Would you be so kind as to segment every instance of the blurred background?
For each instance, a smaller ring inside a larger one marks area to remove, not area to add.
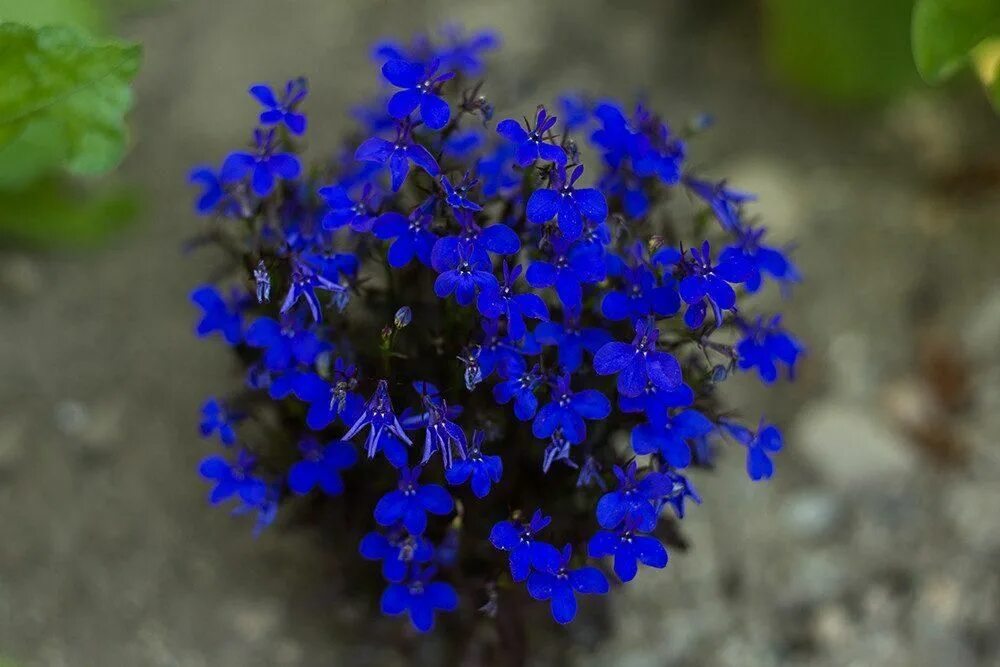
[[[200,402],[240,381],[226,348],[195,340],[188,292],[211,275],[212,256],[183,250],[200,229],[192,213],[188,169],[244,144],[256,112],[247,85],[305,75],[310,79],[310,154],[334,148],[354,102],[377,86],[368,47],[381,36],[404,38],[450,21],[503,34],[485,91],[501,112],[521,113],[567,89],[629,98],[639,94],[676,125],[705,112],[716,124],[690,146],[691,166],[760,197],[753,209],[780,243],[793,243],[805,281],[784,306],[787,323],[810,348],[799,380],[765,392],[751,383],[731,383],[732,401],[750,415],[762,412],[788,430],[772,483],[747,483],[741,454],[725,455],[717,472],[692,474],[706,501],[683,521],[693,548],[612,597],[598,641],[586,625],[568,630],[575,648],[558,662],[598,666],[945,665],[957,667],[1000,664],[1000,122],[992,104],[989,49],[976,52],[971,69],[946,64],[926,78],[955,77],[935,89],[922,82],[910,50],[912,0],[622,1],[168,0],[1,0],[0,18],[35,24],[64,22],[143,45],[127,128],[95,164],[45,147],[0,154],[0,666],[206,666],[442,664],[433,640],[415,643],[408,657],[387,643],[370,609],[339,598],[336,576],[315,533],[279,523],[255,541],[247,524],[207,509],[195,466],[206,450],[195,429]],[[120,84],[118,116],[128,108],[128,76]],[[556,659],[539,648],[536,664]]]

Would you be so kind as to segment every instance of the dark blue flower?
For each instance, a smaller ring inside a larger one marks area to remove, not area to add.
[[[247,346],[264,349],[263,363],[269,371],[282,371],[290,368],[297,364],[304,366],[311,366],[319,354],[329,349],[329,344],[322,341],[311,331],[300,327],[294,326],[292,322],[287,322],[283,325],[269,317],[261,316],[250,325],[246,333]]]
[[[726,261],[734,257],[746,261],[750,266],[751,270],[745,284],[748,293],[755,293],[760,290],[765,276],[769,276],[780,284],[785,293],[789,286],[801,280],[798,270],[788,257],[786,251],[763,244],[763,238],[766,233],[764,228],[744,225],[734,231],[737,241],[723,250],[720,259]]]
[[[509,143],[503,143],[494,148],[492,152],[481,156],[477,165],[477,172],[482,182],[482,192],[484,197],[490,198],[500,195],[504,195],[516,189],[521,184],[521,179],[518,173],[514,168],[516,147]]]
[[[606,594],[609,590],[609,584],[603,573],[595,567],[587,566],[571,569],[570,564],[573,549],[567,544],[562,551],[558,562],[530,574],[527,581],[527,590],[535,600],[551,600],[550,607],[554,619],[561,624],[569,623],[575,616],[577,608],[575,594]]]
[[[672,416],[666,414],[666,409],[654,413],[650,418],[650,422],[638,425],[633,428],[631,435],[633,450],[640,455],[659,452],[667,463],[674,468],[681,469],[690,465],[692,458],[691,443],[703,438],[713,431],[715,427],[711,421],[701,413],[692,409],[684,410]]]
[[[534,420],[532,430],[535,437],[543,439],[549,437],[558,429],[562,429],[563,434],[570,443],[575,444],[582,442],[586,437],[586,428],[584,419],[599,420],[607,418],[611,411],[610,401],[598,390],[590,389],[574,392],[570,387],[570,378],[568,374],[559,376],[553,384],[551,401],[541,408]]]
[[[679,519],[685,516],[685,503],[688,498],[699,504],[701,499],[687,478],[677,471],[667,469],[660,472],[658,506],[670,505]]]
[[[649,472],[640,479],[637,478],[637,465],[634,460],[624,470],[618,466],[614,466],[613,470],[619,485],[618,489],[604,495],[599,499],[596,510],[597,521],[602,527],[609,530],[616,528],[629,517],[633,517],[638,529],[644,532],[651,532],[656,525],[657,513],[653,503],[664,495],[664,478],[660,473]]]
[[[307,438],[298,444],[303,458],[292,465],[288,473],[288,484],[293,492],[300,495],[307,494],[318,485],[323,492],[329,495],[340,495],[344,489],[340,474],[344,470],[354,465],[357,459],[356,451],[349,442],[339,441],[332,441],[321,447],[318,441],[313,438]]]
[[[470,76],[477,76],[483,71],[483,52],[498,48],[500,44],[500,37],[494,32],[487,30],[476,31],[466,36],[461,26],[454,24],[447,24],[441,28],[441,34],[445,43],[436,49],[436,55],[447,69],[458,71]]]
[[[622,276],[625,282],[624,289],[611,291],[605,294],[601,307],[602,314],[610,320],[616,321],[628,318],[636,319],[654,315],[661,317],[667,317],[675,314],[680,308],[680,301],[676,284],[668,277],[664,285],[658,287],[655,275],[647,266],[641,264],[626,268]]]
[[[635,325],[635,336],[631,344],[616,341],[610,342],[601,347],[595,355],[593,362],[594,370],[600,375],[618,374],[617,386],[620,393],[626,396],[639,396],[645,389],[649,381],[658,387],[667,390],[674,389],[682,383],[681,369],[676,359],[668,353],[657,350],[659,331],[644,320],[636,320]]]
[[[382,379],[361,414],[342,438],[347,441],[367,426],[369,430],[366,440],[366,451],[369,458],[373,458],[378,450],[388,442],[392,442],[391,436],[411,446],[412,442],[405,432],[393,410],[386,380]],[[417,533],[423,531],[411,531]]]
[[[536,510],[527,523],[516,523],[510,520],[498,522],[492,527],[489,540],[496,549],[509,552],[509,565],[512,578],[516,583],[527,579],[532,568],[544,570],[559,565],[559,552],[550,544],[536,540],[537,536],[551,522],[551,518],[543,515],[541,510]]]
[[[643,392],[637,396],[631,397],[619,394],[618,401],[620,410],[625,413],[645,412],[648,419],[660,414],[667,408],[680,407],[688,407],[694,403],[694,393],[690,386],[683,383],[672,389],[668,390],[662,389],[648,381]]]
[[[740,208],[743,203],[757,199],[754,195],[729,188],[725,182],[714,183],[688,176],[684,178],[684,183],[690,191],[708,204],[724,229],[734,232],[742,227],[740,219]]]
[[[583,231],[585,219],[597,223],[604,222],[608,214],[608,207],[604,195],[595,188],[576,189],[574,185],[584,171],[583,165],[577,165],[567,181],[565,170],[561,168],[551,171],[551,188],[535,190],[529,198],[526,209],[527,219],[533,223],[543,223],[557,217],[560,232],[570,241],[577,239]]]
[[[382,561],[382,575],[388,582],[401,582],[406,578],[411,564],[420,564],[430,562],[434,555],[434,548],[430,541],[421,536],[413,536],[401,528],[390,530],[387,536],[377,532],[369,532],[362,539],[359,545],[359,552],[365,559]]]
[[[306,116],[296,110],[298,106],[306,96],[308,92],[307,84],[304,77],[287,81],[280,97],[276,97],[274,90],[267,84],[258,84],[251,87],[248,92],[265,108],[260,114],[259,121],[262,125],[269,126],[283,123],[292,134],[299,135],[303,134],[306,128]]]
[[[559,97],[558,101],[564,125],[567,131],[577,130],[588,123],[590,119],[590,106],[584,97],[575,93],[568,93]]]
[[[434,268],[441,272],[434,285],[435,294],[440,298],[445,298],[454,293],[457,303],[462,306],[468,306],[474,301],[477,291],[497,287],[497,281],[492,272],[492,267],[485,253],[476,253],[472,242],[462,241],[455,247],[453,252],[435,252],[433,258]]]
[[[242,311],[245,299],[237,297],[227,303],[214,287],[206,285],[194,290],[191,294],[191,301],[200,307],[204,313],[196,328],[197,337],[205,337],[214,332],[219,332],[229,345],[235,345],[241,342],[243,338],[242,327]]]
[[[209,502],[214,505],[237,496],[246,504],[255,505],[262,501],[266,492],[265,484],[252,474],[256,464],[256,459],[246,451],[241,450],[236,461],[230,462],[219,456],[209,456],[201,462],[199,469],[201,476],[216,484],[209,497]]]
[[[494,386],[493,393],[495,400],[502,406],[514,400],[514,414],[521,421],[531,420],[535,416],[538,406],[538,400],[534,393],[541,381],[541,377],[537,365],[529,370],[522,357],[519,355],[510,359],[508,363],[501,365],[499,369],[500,377],[504,380]]]
[[[253,535],[256,539],[266,528],[272,524],[276,517],[281,496],[281,485],[276,483],[268,484],[261,483],[264,489],[261,497],[250,503],[241,498],[241,502],[232,512],[233,516],[251,513],[256,513],[256,518],[253,530]]]
[[[346,188],[338,185],[327,186],[319,189],[316,193],[323,198],[329,209],[324,215],[321,222],[323,228],[327,230],[334,230],[349,224],[352,230],[358,232],[366,232],[371,230],[375,218],[373,212],[375,205],[375,191],[371,184],[366,183],[360,196],[356,201],[351,198]]]
[[[407,127],[402,126],[397,129],[396,139],[392,142],[376,137],[369,138],[359,146],[355,153],[355,159],[384,165],[388,164],[391,175],[393,192],[400,190],[409,170],[410,162],[414,163],[432,176],[437,176],[440,172],[438,164],[432,155],[421,145],[413,140]]]
[[[776,315],[767,323],[759,316],[754,323],[749,323],[742,320],[737,321],[744,335],[735,346],[738,368],[745,371],[756,368],[761,381],[771,385],[778,377],[778,364],[785,364],[790,378],[794,378],[795,365],[804,347],[789,333],[782,328],[780,315]]]
[[[746,469],[751,480],[756,481],[771,479],[774,469],[770,456],[782,449],[783,443],[782,435],[778,428],[761,420],[756,432],[734,422],[724,421],[722,424],[726,431],[747,448]]]
[[[382,526],[391,526],[400,521],[412,535],[422,535],[427,525],[427,513],[443,516],[449,514],[454,508],[453,499],[444,488],[436,484],[419,484],[419,478],[422,471],[420,465],[411,469],[406,467],[401,468],[398,488],[387,493],[377,503],[374,512],[375,521]]]
[[[484,431],[476,430],[473,434],[471,445],[467,452],[466,458],[455,463],[445,471],[445,478],[450,485],[462,485],[471,479],[471,488],[476,498],[484,498],[489,492],[492,485],[498,483],[501,479],[503,467],[501,457],[494,455],[484,455],[481,449],[485,436]]]
[[[433,199],[417,208],[407,217],[395,212],[384,213],[376,220],[372,230],[376,237],[383,239],[395,238],[389,249],[387,257],[391,267],[404,267],[415,257],[426,266],[431,266],[432,251],[438,238],[430,229],[433,223]]]
[[[692,248],[690,252],[691,259],[683,262],[685,276],[680,281],[679,290],[680,296],[689,305],[683,319],[690,328],[700,327],[703,323],[707,312],[706,301],[712,307],[717,327],[722,324],[722,310],[733,310],[736,305],[736,293],[729,283],[737,284],[743,282],[750,276],[752,269],[748,262],[741,256],[731,255],[712,265],[710,244],[706,240],[700,250]]]
[[[221,442],[226,446],[232,446],[237,440],[235,425],[243,416],[231,413],[224,405],[215,398],[211,398],[204,403],[201,411],[202,417],[200,424],[200,431],[202,436],[207,438],[217,433]]]
[[[421,117],[425,125],[432,129],[441,129],[446,125],[450,117],[450,110],[448,104],[439,94],[441,86],[444,82],[454,77],[454,71],[436,75],[441,61],[435,60],[427,64],[396,59],[392,59],[383,64],[381,70],[383,75],[392,85],[404,89],[395,93],[388,102],[387,109],[392,117],[401,120],[407,118],[411,112],[419,108]]]
[[[515,255],[520,249],[520,240],[516,232],[504,223],[500,222],[484,228],[479,226],[468,211],[456,210],[455,216],[461,226],[460,234],[440,238],[435,244],[432,254],[432,264],[437,271],[443,270],[438,265],[457,253],[463,243],[472,244],[471,256],[478,262],[489,262],[489,252],[498,255]]]
[[[293,260],[291,264],[290,286],[280,309],[280,313],[286,313],[301,299],[305,301],[314,320],[318,322],[322,319],[321,314],[322,307],[315,290],[333,291],[338,308],[342,310],[341,302],[338,297],[346,297],[348,293],[345,287],[332,281],[302,261]]]
[[[489,319],[496,319],[502,316],[506,317],[508,333],[512,340],[522,339],[526,332],[524,317],[545,320],[549,318],[548,309],[540,297],[533,293],[515,294],[514,285],[523,270],[520,264],[511,269],[505,260],[503,266],[504,282],[493,286],[488,286],[480,292],[477,303],[478,311]]]
[[[496,128],[497,133],[509,141],[516,145],[515,159],[520,166],[527,167],[538,159],[555,163],[560,166],[565,166],[567,159],[565,151],[561,147],[546,142],[545,136],[555,125],[557,118],[548,116],[544,106],[539,106],[536,113],[535,125],[533,129],[526,118],[524,129],[515,119],[507,119],[500,122]]]
[[[573,373],[582,365],[584,349],[593,355],[600,347],[611,340],[611,334],[604,329],[593,327],[579,327],[579,314],[570,309],[565,310],[565,325],[552,322],[542,322],[534,330],[535,339],[544,346],[557,346],[557,360],[564,370]]]
[[[265,197],[273,191],[277,180],[293,180],[299,176],[301,169],[297,156],[286,152],[276,152],[274,129],[270,130],[255,130],[255,152],[233,152],[225,160],[219,176],[224,182],[241,180],[250,176],[252,193],[260,197]]]
[[[497,320],[483,319],[482,324],[483,336],[480,344],[474,346],[474,360],[480,371],[480,381],[487,378],[504,365],[518,363],[524,350],[522,345],[508,337],[500,335],[500,324]],[[529,343],[530,336],[525,338],[524,343]]]
[[[447,406],[443,400],[438,403],[431,399],[425,399],[425,405],[427,409],[427,422],[425,432],[424,450],[420,465],[425,465],[434,453],[440,452],[443,465],[446,470],[452,467],[454,451],[457,451],[460,459],[465,459],[467,455],[466,451],[467,441],[465,434],[461,427],[449,419]]]
[[[192,170],[189,175],[189,182],[200,185],[204,188],[195,203],[195,209],[198,214],[205,215],[220,212],[226,193],[218,175],[211,167],[203,166]],[[229,209],[234,208],[230,205]]]
[[[457,594],[450,584],[431,580],[435,573],[432,567],[419,572],[414,573],[406,583],[390,583],[383,593],[381,600],[381,609],[384,614],[397,615],[408,611],[413,627],[421,632],[429,632],[433,627],[435,611],[454,611],[458,604]]]
[[[455,209],[466,209],[470,211],[479,211],[483,209],[479,204],[471,200],[468,196],[470,192],[478,183],[478,179],[474,177],[467,171],[458,186],[454,187],[446,176],[440,176],[441,184],[445,192],[445,200],[448,205]]]
[[[551,434],[549,443],[544,450],[542,461],[542,472],[547,474],[553,463],[557,461],[561,461],[570,468],[577,470],[578,466],[570,456],[572,447],[574,443],[564,435],[563,430],[560,426]]]
[[[599,558],[607,556],[614,556],[614,571],[622,582],[629,582],[636,576],[639,562],[654,568],[664,568],[668,561],[667,551],[659,540],[651,536],[638,533],[639,526],[634,517],[629,517],[621,529],[613,532],[607,531],[598,531],[588,543],[588,555],[592,558]]]
[[[605,264],[601,251],[593,245],[580,243],[571,244],[564,237],[558,237],[552,240],[550,261],[535,261],[529,267],[526,273],[526,279],[531,286],[538,288],[552,287],[566,308],[579,313],[582,309],[583,285],[599,282],[605,278]]]

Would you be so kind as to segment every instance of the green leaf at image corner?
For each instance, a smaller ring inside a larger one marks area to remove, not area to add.
[[[913,56],[921,76],[929,83],[938,83],[949,77],[968,62],[971,51],[990,36],[1000,35],[1000,0],[917,0],[913,13],[911,31]]]
[[[131,82],[137,72],[141,58],[141,46],[118,40],[95,39],[67,26],[48,26],[37,28],[4,22],[0,27],[0,78],[4,83],[0,88],[0,140],[7,139],[0,149],[0,164],[17,165],[18,155],[2,155],[5,151],[19,149],[17,140],[33,123],[40,122],[56,128],[64,143],[59,162],[76,174],[94,174],[109,171],[121,161],[127,146],[125,115],[132,104]]]

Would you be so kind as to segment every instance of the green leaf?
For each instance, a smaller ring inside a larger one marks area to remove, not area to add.
[[[64,178],[50,176],[37,181],[30,186],[16,191],[0,192],[0,236],[6,240],[34,246],[60,246],[71,247],[97,243],[133,219],[138,211],[139,201],[136,193],[129,189],[106,188],[96,191],[75,186]]]
[[[129,84],[136,74],[141,56],[141,46],[117,40],[96,40],[72,28],[57,25],[36,28],[5,22],[0,27],[0,78],[4,83],[0,88],[0,140],[6,138],[7,142],[0,151],[0,163],[17,164],[21,152],[34,144],[19,142],[35,123],[41,123],[62,141],[62,154],[58,160],[74,173],[89,174],[105,172],[116,166],[124,155],[127,139],[124,117],[133,102]],[[11,128],[19,125],[23,128],[20,132]]]
[[[0,0],[0,21],[19,23],[37,27],[55,24],[75,26],[96,33],[101,32],[105,24],[104,9],[101,5],[90,0]]]
[[[917,0],[912,19],[912,42],[913,56],[921,76],[929,83],[939,83],[953,74],[969,61],[970,52],[988,37],[1000,34],[1000,0]]]

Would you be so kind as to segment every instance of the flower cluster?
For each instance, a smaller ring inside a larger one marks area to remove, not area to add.
[[[298,496],[346,496],[338,541],[381,565],[383,613],[407,614],[418,631],[430,630],[437,615],[494,596],[482,609],[496,613],[505,592],[523,584],[530,597],[549,602],[554,620],[566,624],[576,615],[577,596],[608,593],[610,572],[623,583],[636,578],[639,564],[662,569],[687,501],[701,501],[687,475],[690,468],[709,466],[719,444],[743,445],[751,479],[769,479],[783,437],[773,424],[744,426],[719,401],[714,387],[734,373],[754,373],[767,385],[793,371],[804,349],[776,315],[747,315],[746,298],[773,282],[786,291],[800,278],[785,250],[764,243],[764,228],[747,223],[744,208],[752,196],[692,174],[686,156],[694,133],[677,133],[649,108],[568,95],[523,117],[494,120],[495,108],[482,93],[483,56],[499,42],[493,34],[447,30],[442,39],[380,44],[374,53],[383,86],[378,97],[358,108],[359,132],[321,163],[306,169],[300,159],[308,84],[299,78],[275,89],[259,83],[248,90],[260,107],[251,145],[191,174],[202,189],[194,208],[211,220],[211,235],[233,258],[231,287],[201,286],[191,296],[201,313],[197,335],[218,337],[235,350],[246,369],[245,388],[230,398],[205,402],[200,432],[225,448],[200,464],[213,504],[235,501],[237,511],[255,513],[259,530]],[[685,222],[671,204],[685,192],[708,213]],[[615,445],[614,432],[631,432],[629,444]]]

